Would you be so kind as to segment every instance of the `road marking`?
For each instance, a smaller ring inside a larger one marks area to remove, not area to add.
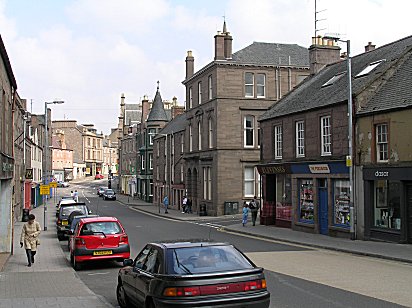
[[[86,274],[90,276],[99,275],[105,275],[110,273],[108,272],[103,272],[101,273],[92,273]]]

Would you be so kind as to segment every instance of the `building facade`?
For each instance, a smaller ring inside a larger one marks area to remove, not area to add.
[[[215,55],[214,60],[194,73],[194,58],[189,51],[186,59],[186,77],[183,83],[186,88],[186,109],[185,148],[183,158],[185,162],[186,186],[188,198],[192,200],[193,208],[197,212],[201,203],[206,209],[208,215],[222,215],[240,212],[242,202],[260,195],[260,177],[256,168],[260,158],[260,130],[257,118],[272,105],[309,75],[309,57],[307,49],[294,44],[254,43],[239,51],[232,54],[232,38],[224,23],[223,31],[215,35]]]
[[[58,181],[67,181],[73,179],[73,150],[67,148],[67,144],[66,146],[64,131],[56,130],[54,135],[52,137],[52,170],[53,178]]]

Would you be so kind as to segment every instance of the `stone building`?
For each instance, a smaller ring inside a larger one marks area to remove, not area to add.
[[[17,93],[17,85],[5,46],[1,36],[0,37],[0,89],[2,94],[0,96],[0,253],[5,252],[11,252],[12,248],[13,213],[12,212],[13,207],[12,203],[13,197],[13,180],[15,164],[13,153],[13,143],[14,137],[12,116],[14,103]]]
[[[55,134],[53,134],[52,139],[52,170],[53,178],[59,181],[65,181],[72,180],[73,172],[73,150],[69,149],[66,144],[64,131],[60,130],[55,130]]]
[[[260,162],[260,138],[258,117],[277,101],[309,75],[309,54],[306,48],[293,44],[267,43],[256,42],[232,54],[232,38],[224,22],[223,31],[215,34],[215,55],[213,60],[194,73],[194,57],[189,50],[186,59],[186,77],[183,83],[186,88],[186,110],[185,151],[183,157],[185,161],[186,187],[189,198],[193,200],[193,209],[198,210],[200,203],[207,207],[207,215],[222,215],[239,211],[239,206],[245,200],[251,200],[254,195],[260,195],[260,178],[255,166]]]
[[[102,174],[107,175],[117,174],[118,154],[118,146],[117,135],[116,137],[112,136],[108,135],[110,136],[104,136],[103,141],[103,157]],[[112,134],[114,134],[113,130],[112,129]]]

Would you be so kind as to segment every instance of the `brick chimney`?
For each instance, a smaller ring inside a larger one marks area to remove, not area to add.
[[[340,47],[335,45],[334,41],[329,39],[325,39],[319,36],[312,38],[312,44],[309,48],[310,72],[311,76],[317,73],[327,65],[333,63],[340,61]]]
[[[375,49],[376,45],[372,45],[372,42],[368,42],[368,45],[365,46],[365,52],[367,52],[371,51]]]
[[[232,43],[233,39],[229,32],[227,31],[226,22],[224,21],[223,29],[224,41],[224,57],[227,59],[232,59]]]
[[[194,73],[194,58],[192,54],[192,51],[187,51],[187,56],[185,61],[186,63],[186,79],[190,78]]]
[[[144,95],[142,102],[142,118],[141,122],[144,126],[147,119],[149,112],[149,105],[148,96],[146,95]]]
[[[225,35],[218,31],[218,33],[214,36],[215,40],[215,55],[214,60],[224,60],[225,58]]]

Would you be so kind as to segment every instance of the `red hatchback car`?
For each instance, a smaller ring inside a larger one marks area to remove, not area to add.
[[[70,259],[74,269],[77,270],[81,269],[81,265],[86,261],[105,260],[111,259],[121,262],[125,259],[130,258],[130,249],[128,237],[123,227],[118,219],[114,217],[93,217],[80,219],[71,236],[70,251]]]

